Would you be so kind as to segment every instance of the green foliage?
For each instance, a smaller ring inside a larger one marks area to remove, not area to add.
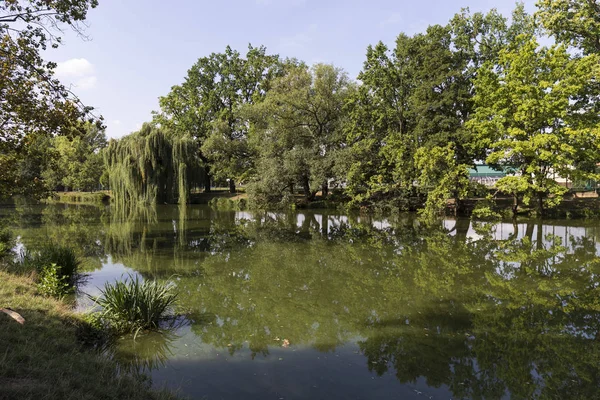
[[[187,203],[192,186],[203,174],[195,143],[190,135],[178,135],[171,131],[148,124],[144,124],[141,130],[119,140],[111,140],[104,154],[105,163],[108,173],[110,186],[114,201],[121,210],[129,209],[140,204]]]
[[[215,209],[220,210],[245,210],[247,207],[247,198],[232,199],[221,197],[215,197],[208,202],[208,205]]]
[[[142,330],[151,330],[159,328],[160,321],[164,319],[175,303],[177,295],[171,285],[147,280],[142,281],[137,277],[129,277],[124,280],[113,283],[106,283],[99,297],[94,299],[101,308],[100,317],[107,321],[118,333],[136,333]]]
[[[475,207],[472,212],[472,217],[476,219],[483,220],[499,220],[503,217],[500,213],[495,210],[495,205],[492,200],[488,199],[482,201],[478,201]]]
[[[355,89],[344,71],[331,65],[317,64],[310,69],[304,65],[289,62],[286,66],[284,75],[274,80],[272,88],[266,95],[263,102],[252,105],[247,111],[254,128],[252,141],[257,153],[256,168],[257,172],[248,187],[248,192],[253,203],[287,203],[295,187],[299,187],[306,200],[313,200],[317,192],[327,187],[329,181],[337,178],[334,168],[339,153],[343,147],[343,107],[347,97]]]
[[[587,114],[593,100],[580,97],[598,73],[598,59],[595,55],[579,58],[571,57],[564,46],[539,47],[536,39],[529,35],[519,35],[507,48],[502,50],[496,63],[487,62],[481,69],[475,81],[476,93],[474,98],[477,108],[468,125],[488,151],[487,162],[514,171],[515,175],[502,178],[497,184],[497,188],[514,196],[516,205],[520,196],[526,204],[532,199],[537,199],[539,212],[543,213],[545,208],[557,205],[567,190],[556,182],[555,177],[593,176],[593,173],[572,167],[587,159],[598,159],[600,127],[597,116]]]
[[[35,1],[7,0],[0,3],[0,52],[2,63],[0,70],[0,142],[0,198],[21,194],[39,197],[45,194],[45,186],[42,182],[39,144],[56,135],[69,135],[80,126],[80,120],[95,119],[90,113],[92,109],[83,105],[77,97],[54,77],[55,62],[46,62],[42,57],[42,52],[46,51],[49,45],[53,48],[58,47],[62,40],[57,35],[67,26],[82,34],[88,10],[98,5],[98,0],[52,1]],[[100,125],[101,119],[94,122]]]
[[[235,192],[235,180],[244,180],[255,164],[254,151],[248,143],[248,126],[241,110],[242,106],[261,102],[270,87],[273,79],[280,74],[281,64],[278,55],[268,55],[264,46],[254,48],[250,45],[244,59],[238,52],[227,46],[224,53],[213,53],[209,56],[200,58],[188,72],[184,83],[173,87],[168,95],[159,99],[161,110],[155,114],[155,121],[174,131],[191,135],[200,150],[199,155],[203,162],[206,178],[229,179],[231,191]],[[205,189],[210,190],[210,186],[205,184]]]
[[[38,269],[38,280],[37,287],[39,292],[44,295],[57,298],[61,298],[72,290],[73,288],[70,283],[68,277],[62,274],[62,268],[54,263],[44,265]]]
[[[417,181],[420,186],[419,189],[427,193],[427,200],[421,214],[429,218],[433,218],[444,213],[447,206],[448,199],[453,198],[457,202],[466,197],[470,185],[468,173],[468,166],[464,164],[457,164],[457,159],[452,142],[443,148],[438,146],[428,149],[423,147],[419,148],[415,155],[415,164],[420,173]]]
[[[600,4],[595,0],[590,1],[574,0],[539,0],[537,3],[538,11],[536,15],[544,28],[559,42],[574,46],[582,50],[585,54],[600,53]]]
[[[53,244],[45,246],[36,251],[23,250],[19,256],[15,269],[21,273],[25,273],[35,271],[43,280],[46,275],[49,280],[56,279],[57,283],[62,282],[66,283],[70,289],[75,287],[80,277],[78,271],[81,262],[75,252],[72,248]],[[62,287],[60,284],[55,287]]]
[[[45,201],[50,202],[79,203],[99,205],[104,204],[109,202],[111,198],[107,192],[75,192],[65,193],[60,192],[52,194],[54,195]]]
[[[4,227],[0,227],[0,262],[5,258],[12,253],[12,250],[14,246],[14,241],[13,236],[8,228]]]
[[[513,25],[508,26],[504,17],[493,11],[485,15],[480,13],[470,15],[467,9],[456,15],[447,26],[429,26],[425,32],[411,36],[402,33],[397,37],[395,49],[390,49],[381,42],[367,48],[367,59],[358,77],[362,83],[347,105],[348,119],[346,139],[349,149],[344,162],[348,191],[354,203],[367,204],[404,198],[407,205],[414,204],[410,199],[417,198],[419,191],[428,197],[425,213],[436,214],[449,196],[461,199],[466,188],[466,167],[485,156],[485,148],[480,146],[475,135],[464,126],[473,111],[473,80],[480,65],[495,58],[510,36],[522,29],[529,29],[522,7],[518,7]],[[432,149],[438,156],[439,165],[426,158]],[[443,155],[450,147],[453,156]],[[421,170],[429,163],[426,173]]]
[[[101,152],[107,145],[105,132],[92,124],[84,124],[85,133],[81,136],[70,137],[59,136],[50,140],[51,146],[48,150],[50,159],[47,163],[46,169],[41,174],[50,190],[64,189],[63,190],[93,191],[99,188],[100,180],[105,168]]]

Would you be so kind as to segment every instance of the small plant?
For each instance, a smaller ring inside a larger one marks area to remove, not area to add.
[[[113,284],[107,283],[101,291],[101,295],[93,300],[102,307],[101,316],[106,321],[119,333],[136,333],[142,330],[149,330],[158,329],[160,321],[166,317],[176,300],[177,294],[173,292],[172,286],[154,281],[143,281],[136,277],[130,276],[124,280]]]
[[[61,275],[61,269],[57,264],[54,263],[46,265],[41,268],[39,272],[39,280],[37,286],[40,293],[51,297],[61,298],[72,290],[72,287],[68,281],[68,277]]]

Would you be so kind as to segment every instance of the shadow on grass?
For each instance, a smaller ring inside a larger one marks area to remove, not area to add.
[[[119,373],[116,362],[104,356],[97,350],[91,349],[80,340],[85,322],[70,311],[64,303],[36,295],[34,282],[28,277],[19,277],[0,271],[0,307],[10,307],[23,316],[26,324],[20,325],[6,315],[0,315],[0,399],[158,399],[175,398],[170,393],[150,391],[150,380]]]

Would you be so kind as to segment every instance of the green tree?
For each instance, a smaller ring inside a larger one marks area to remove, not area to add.
[[[559,176],[572,179],[578,175],[589,176],[589,172],[572,168],[580,161],[590,158],[597,159],[600,133],[597,116],[592,118],[587,111],[590,106],[589,100],[582,96],[588,84],[597,78],[599,57],[592,55],[581,58],[573,58],[564,46],[540,47],[532,35],[520,35],[505,49],[501,51],[496,63],[488,62],[482,67],[475,81],[476,90],[475,99],[477,110],[468,124],[489,151],[486,162],[514,171],[515,175],[500,179],[497,185],[499,189],[513,194],[515,198],[515,210],[521,199],[528,204],[530,199],[536,199],[539,212],[543,214],[546,207],[556,205],[562,198],[567,189],[556,182],[554,177]]]
[[[199,161],[196,144],[189,135],[176,134],[164,128],[160,128],[146,123],[141,130],[118,140],[111,140],[103,155],[108,174],[110,187],[112,191],[116,207],[124,212],[134,209],[140,204],[153,205],[160,203],[172,203],[177,201],[181,204],[187,204],[192,185],[203,177],[200,160]]]
[[[585,54],[600,53],[600,3],[596,0],[540,0],[536,3],[538,10],[536,16],[544,27],[558,42],[573,46],[582,50]]]
[[[35,1],[7,0],[0,3],[0,53],[2,61],[0,65],[0,164],[2,172],[0,176],[0,197],[18,194],[41,195],[45,189],[39,173],[21,174],[13,166],[31,164],[27,157],[36,152],[31,146],[35,146],[42,138],[60,134],[73,133],[73,127],[78,125],[79,120],[90,117],[91,108],[83,105],[76,96],[56,79],[53,74],[56,63],[44,61],[41,52],[50,47],[56,48],[62,40],[55,34],[67,25],[82,35],[81,23],[86,19],[88,10],[97,6],[97,0],[45,0]]]
[[[257,173],[251,185],[252,197],[259,203],[268,203],[281,200],[285,193],[293,192],[295,185],[299,185],[307,201],[312,201],[320,189],[326,197],[329,180],[338,178],[335,173],[337,154],[344,144],[343,127],[343,107],[346,99],[354,87],[344,71],[331,65],[317,64],[309,69],[305,64],[288,63],[285,75],[275,80],[271,89],[266,95],[264,101],[251,106],[248,111],[254,129],[252,143],[258,154]]]
[[[97,189],[100,183],[100,178],[104,172],[104,164],[101,152],[107,145],[105,131],[92,124],[87,123],[84,128],[85,132],[82,136],[69,137],[65,136],[52,137],[49,151],[51,158],[43,174],[44,179],[49,188],[55,190],[61,186],[65,191],[70,188],[74,190],[91,191]]]
[[[223,53],[214,53],[207,57],[200,58],[189,71],[183,84],[174,86],[169,94],[159,99],[161,110],[155,114],[155,120],[173,131],[191,135],[197,143],[200,157],[204,164],[206,181],[204,191],[210,191],[210,179],[229,179],[230,191],[235,192],[235,179],[244,178],[244,172],[251,169],[253,160],[252,153],[247,143],[247,125],[238,112],[243,105],[260,101],[269,89],[272,80],[279,72],[279,59],[277,55],[267,55],[265,47],[249,47],[245,58],[228,46]]]

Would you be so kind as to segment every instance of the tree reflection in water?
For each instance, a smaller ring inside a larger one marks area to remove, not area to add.
[[[393,373],[402,384],[424,379],[430,387],[447,387],[454,398],[594,398],[599,391],[600,267],[596,227],[574,223],[573,235],[564,232],[569,221],[555,222],[560,228],[535,221],[513,224],[475,226],[467,220],[446,223],[447,227],[425,227],[410,216],[378,221],[362,216],[309,213],[255,213],[218,212],[207,207],[159,207],[152,218],[113,218],[106,211],[54,206],[26,212],[15,221],[22,243],[32,247],[43,237],[60,242],[67,239],[82,249],[82,255],[104,261],[106,255],[149,278],[174,279],[181,294],[178,311],[188,316],[189,329],[197,341],[232,354],[247,354],[250,359],[268,359],[285,339],[294,350],[311,349],[325,353],[335,352],[345,344],[356,343],[364,359],[365,368],[379,375]],[[120,354],[141,370],[150,370],[172,359],[170,335],[161,335],[146,342],[123,345]],[[41,213],[41,222],[30,214]]]

